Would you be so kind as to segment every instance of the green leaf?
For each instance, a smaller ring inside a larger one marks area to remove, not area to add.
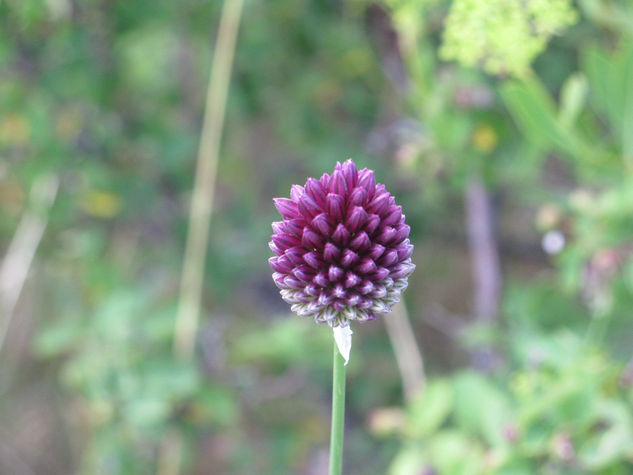
[[[398,453],[392,462],[389,468],[389,475],[417,475],[423,472],[425,463],[425,459],[422,448],[417,444],[411,444],[398,452]]]
[[[504,84],[501,88],[501,96],[517,124],[530,141],[540,145],[544,148],[550,148],[556,146],[566,149],[573,148],[569,136],[562,131],[558,121],[555,105],[545,89],[535,81],[524,82],[512,81]]]
[[[239,415],[239,408],[234,394],[227,388],[217,385],[207,385],[199,391],[195,401],[195,415],[202,420],[207,420],[220,425],[229,425],[235,423]]]
[[[149,430],[155,428],[156,426],[165,422],[170,413],[170,405],[168,401],[156,395],[142,396],[138,395],[124,407],[123,415],[128,422],[138,430],[143,431]]]
[[[599,111],[606,115],[610,122],[613,122],[613,115],[610,106],[610,87],[609,82],[611,67],[609,56],[606,52],[595,46],[587,49],[583,57],[583,68],[588,77],[590,88],[590,96],[592,102]]]
[[[144,387],[146,391],[152,394],[160,394],[170,399],[179,399],[188,397],[195,393],[200,383],[200,379],[196,368],[190,364],[167,359],[151,360],[143,369]]]
[[[569,76],[563,85],[561,92],[559,119],[562,125],[567,128],[572,127],[577,119],[585,104],[588,91],[588,82],[584,75],[580,73],[576,73]]]
[[[615,55],[602,49],[592,48],[585,53],[583,60],[584,68],[587,73],[591,89],[591,95],[596,106],[607,118],[615,133],[619,135],[618,142],[621,147],[622,154],[625,159],[633,160],[633,42],[623,44],[619,53]]]
[[[445,420],[451,410],[453,399],[453,388],[449,382],[442,380],[436,380],[429,384],[425,391],[419,395],[411,404],[409,410],[408,424],[406,430],[407,434],[411,436],[422,436],[429,435],[438,429]]]
[[[620,96],[617,104],[619,111],[618,118],[621,125],[621,144],[623,157],[633,163],[633,42],[625,45],[614,66],[612,80],[617,84],[614,88],[614,92],[618,91]]]
[[[589,439],[582,445],[579,451],[579,457],[583,464],[593,470],[605,468],[610,464],[624,457],[633,457],[633,422],[630,409],[618,400],[605,400],[601,403],[599,412],[601,424],[607,428],[603,430],[597,429],[591,434]]]
[[[57,356],[74,348],[77,342],[81,336],[84,330],[80,324],[73,319],[68,319],[57,322],[40,332],[36,337],[34,343],[34,350],[40,357],[49,358]]]
[[[477,474],[482,473],[484,453],[480,445],[459,431],[448,430],[438,433],[430,442],[431,447],[433,466],[439,473],[445,474],[456,475]]]
[[[467,372],[458,376],[455,381],[455,417],[458,425],[464,430],[471,433],[483,436],[488,443],[494,446],[504,446],[508,444],[504,436],[505,429],[512,421],[512,412],[507,397],[482,376],[473,372]]]

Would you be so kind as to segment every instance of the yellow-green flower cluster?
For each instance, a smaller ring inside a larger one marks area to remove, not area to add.
[[[547,42],[553,34],[559,33],[577,20],[577,12],[572,6],[571,0],[454,0],[447,18],[440,55],[447,60],[455,60],[466,66],[479,66],[491,74],[509,74],[522,77],[528,70],[533,59],[544,50]]]

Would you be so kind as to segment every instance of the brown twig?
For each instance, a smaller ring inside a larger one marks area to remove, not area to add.
[[[417,393],[424,390],[426,383],[423,358],[415,338],[410,322],[404,301],[402,301],[394,307],[392,314],[385,316],[384,320],[389,338],[394,351],[402,382],[404,395],[406,401],[410,402]]]
[[[192,355],[198,324],[203,280],[211,212],[213,203],[218,157],[230,77],[237,33],[242,10],[243,0],[226,0],[223,9],[215,51],[213,64],[209,83],[193,193],[191,204],[188,235],[187,239],[181,284],[181,294],[175,330],[174,351],[181,358],[188,359]]]
[[[491,322],[497,319],[499,311],[500,293],[502,280],[497,246],[494,234],[494,225],[492,208],[486,188],[479,177],[473,177],[468,184],[465,195],[465,199],[468,240],[470,251],[474,289],[474,308],[475,318],[481,322]]]
[[[21,294],[34,257],[48,222],[50,209],[54,202],[58,191],[59,181],[56,176],[44,176],[35,181],[30,192],[28,209],[24,213],[22,217],[0,268],[0,351],[5,339],[19,298]]]
[[[244,0],[225,0],[222,13],[208,88],[193,192],[190,210],[189,225],[181,282],[179,306],[176,321],[173,350],[176,356],[186,361],[192,359],[199,321],[204,272],[204,265],[206,258],[220,143],[224,123],[226,104],[237,35]],[[158,463],[158,475],[175,475],[180,473],[183,448],[182,435],[176,430],[172,430],[164,437],[161,444],[161,457]]]
[[[452,339],[459,339],[467,325],[467,323],[470,318],[469,316],[458,315],[449,311],[443,306],[436,302],[429,303],[429,311],[425,314],[424,323],[428,325]]]

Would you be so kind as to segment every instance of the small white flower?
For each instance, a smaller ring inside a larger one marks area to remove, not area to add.
[[[555,230],[551,230],[544,235],[542,239],[542,246],[544,250],[547,254],[553,255],[557,254],[561,252],[565,246],[565,238],[562,232]]]

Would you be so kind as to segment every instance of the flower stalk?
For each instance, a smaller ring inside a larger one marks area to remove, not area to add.
[[[330,441],[330,454],[329,475],[340,475],[342,472],[343,450],[345,409],[345,392],[346,388],[345,379],[345,364],[343,356],[340,353],[336,341],[333,346],[333,378],[332,401],[331,440]]]

